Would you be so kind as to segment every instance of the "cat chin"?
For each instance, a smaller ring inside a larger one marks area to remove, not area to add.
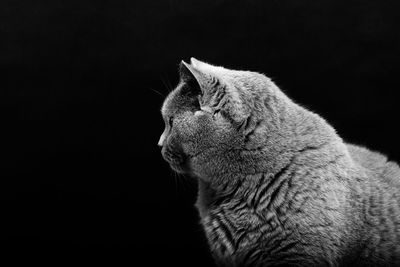
[[[188,167],[187,167],[184,165],[178,164],[174,164],[170,163],[170,167],[176,172],[180,174],[188,174],[190,172]]]

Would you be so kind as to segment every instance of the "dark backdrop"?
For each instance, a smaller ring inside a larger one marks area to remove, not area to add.
[[[16,261],[58,264],[64,262],[82,262],[124,261],[137,266],[175,266],[212,265],[197,213],[193,206],[196,196],[196,183],[186,177],[175,177],[161,157],[157,142],[164,126],[159,111],[164,97],[178,81],[177,68],[181,59],[188,60],[192,56],[205,61],[230,68],[255,70],[267,74],[293,99],[324,116],[338,131],[344,139],[386,153],[391,159],[400,161],[398,105],[400,50],[398,16],[400,9],[398,0],[372,1],[285,0],[233,1],[213,0],[189,1],[81,0],[21,1],[2,0],[0,6],[1,134],[1,223],[1,253]]]

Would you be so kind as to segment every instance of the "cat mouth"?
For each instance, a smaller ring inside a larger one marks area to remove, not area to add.
[[[189,172],[188,160],[189,158],[182,153],[180,152],[175,151],[165,146],[162,149],[162,154],[163,158],[167,161],[172,169],[178,173],[184,174]]]
[[[183,174],[185,174],[189,172],[189,169],[186,164],[178,164],[170,163],[171,168],[178,173]]]

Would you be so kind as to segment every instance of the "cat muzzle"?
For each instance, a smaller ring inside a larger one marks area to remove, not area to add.
[[[187,161],[187,157],[181,152],[173,149],[168,146],[163,146],[161,152],[163,157],[169,164],[173,170],[179,173],[187,173],[188,171]]]

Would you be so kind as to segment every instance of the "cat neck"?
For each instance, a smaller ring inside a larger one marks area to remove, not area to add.
[[[220,155],[218,164],[212,165],[204,169],[213,171],[212,173],[208,173],[206,178],[198,178],[199,185],[198,198],[196,205],[199,211],[201,216],[205,216],[210,208],[216,207],[226,202],[235,201],[245,201],[250,192],[255,190],[259,181],[268,177],[275,177],[280,175],[284,170],[288,168],[293,161],[295,157],[304,151],[311,150],[317,151],[324,147],[328,148],[333,153],[337,150],[342,150],[343,142],[336,134],[333,128],[317,115],[308,113],[307,116],[309,127],[296,127],[296,130],[285,132],[294,134],[280,139],[270,140],[271,146],[267,146],[261,150],[232,150]]]
[[[264,177],[273,177],[281,172],[290,165],[290,161],[289,157],[281,157],[281,160],[274,166],[270,165],[270,168],[268,172],[264,172],[247,174],[240,173],[236,174],[231,173],[227,173],[222,177],[212,179],[213,182],[205,180],[201,178],[197,178],[198,182],[198,196],[196,206],[202,218],[206,216],[210,209],[217,208],[221,205],[233,202],[238,202],[245,201],[247,202],[259,183]]]
[[[215,199],[217,195],[216,191],[215,190],[211,188],[210,183],[206,182],[201,179],[198,179],[198,195],[197,199],[196,206],[199,212],[201,218],[204,218],[207,214],[210,207]]]

